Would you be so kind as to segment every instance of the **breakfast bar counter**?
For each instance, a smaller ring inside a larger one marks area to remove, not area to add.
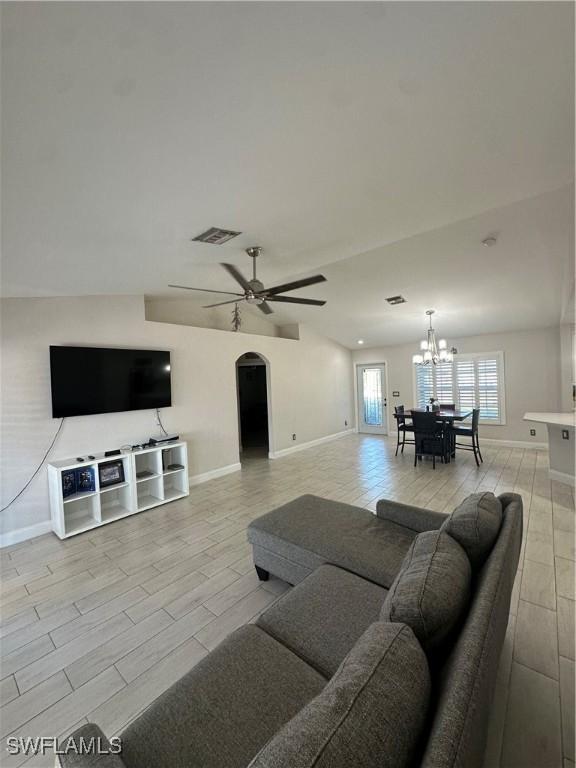
[[[531,412],[524,415],[524,420],[546,424],[548,431],[549,459],[549,473],[550,479],[574,485],[575,481],[575,450],[574,446],[575,434],[575,413],[545,412]]]

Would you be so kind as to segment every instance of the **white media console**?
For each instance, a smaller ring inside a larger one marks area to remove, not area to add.
[[[56,461],[48,464],[49,489],[52,527],[54,532],[63,539],[189,495],[187,447],[185,442],[171,442],[148,448],[124,452],[115,456],[95,455],[94,459],[79,462],[75,459]],[[88,470],[94,476],[94,489],[86,491],[81,490],[65,496],[63,490],[63,476],[77,470]],[[117,461],[122,462],[124,481],[100,487],[99,470],[100,465]],[[179,467],[170,469],[170,465]]]

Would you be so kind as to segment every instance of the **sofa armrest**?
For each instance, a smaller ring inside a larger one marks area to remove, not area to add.
[[[447,515],[435,511],[404,504],[395,501],[384,499],[377,501],[376,513],[379,518],[398,524],[415,531],[419,533],[430,530],[436,530],[440,528],[443,522],[447,519]]]
[[[121,745],[119,740],[109,741],[97,724],[89,723],[82,726],[70,735],[59,742],[59,752],[63,753],[56,755],[55,768],[127,768],[119,753]]]

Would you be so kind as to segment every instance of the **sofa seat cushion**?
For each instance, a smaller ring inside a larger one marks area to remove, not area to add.
[[[332,676],[358,639],[373,622],[378,621],[383,602],[387,593],[386,589],[353,574],[331,565],[323,565],[263,613],[256,624],[328,678]]]
[[[460,622],[468,605],[471,587],[471,567],[466,553],[458,543],[443,530],[420,533],[415,539],[396,578],[382,606],[381,619],[385,621],[405,623],[411,628],[427,653],[438,651]]]
[[[326,680],[297,656],[255,625],[246,625],[232,634],[165,693],[122,734],[122,758],[128,768],[244,768],[273,734],[325,687]]]
[[[374,623],[366,631],[351,651],[324,690],[283,727],[252,761],[250,768],[366,768],[403,768],[411,764],[424,728],[430,697],[430,676],[425,655],[410,629],[406,625]]]
[[[271,551],[309,571],[325,563],[336,565],[372,581],[386,588],[390,587],[417,532],[381,518],[364,509],[310,495],[304,495],[254,520],[248,527],[248,540],[254,545],[262,549]]]
[[[442,529],[460,544],[465,550],[474,569],[479,569],[490,553],[498,536],[502,521],[502,505],[499,499],[491,492],[470,494],[450,515],[442,525]]]

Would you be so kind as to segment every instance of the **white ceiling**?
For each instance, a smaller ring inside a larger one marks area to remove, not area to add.
[[[360,337],[372,345],[419,338],[428,306],[436,307],[443,334],[467,334],[558,323],[570,284],[573,157],[573,4],[567,3],[5,3],[2,5],[2,293],[8,297],[125,293],[167,294],[169,281],[233,291],[233,284],[217,263],[229,260],[249,270],[243,247],[260,243],[266,250],[259,273],[267,285],[322,270],[330,281],[297,294],[329,299],[324,309],[299,308],[276,313],[279,320],[299,320],[352,347]],[[211,225],[241,230],[245,234],[222,247],[192,243],[189,239]],[[478,242],[490,232],[499,232],[497,248],[485,249]],[[408,304],[389,308],[384,297],[404,293]]]

